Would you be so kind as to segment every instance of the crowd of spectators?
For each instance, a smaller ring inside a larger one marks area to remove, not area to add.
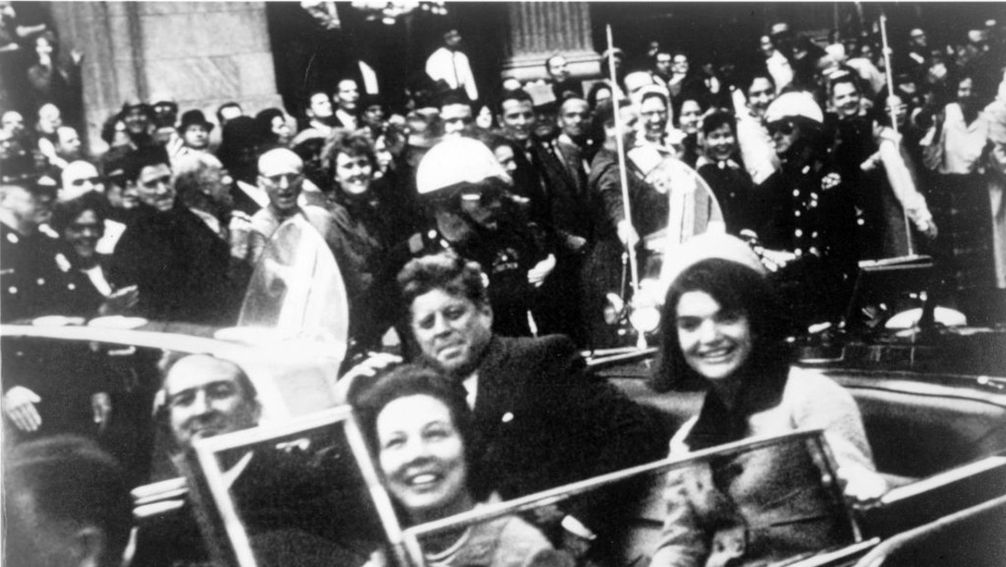
[[[575,479],[588,468],[598,474],[658,457],[663,441],[636,406],[586,377],[575,348],[616,346],[625,339],[611,323],[611,297],[627,299],[627,249],[644,260],[662,249],[652,242],[666,234],[679,172],[693,167],[714,197],[690,206],[690,221],[748,239],[776,269],[795,268],[810,284],[792,295],[799,323],[836,322],[845,314],[859,262],[930,253],[938,278],[930,293],[941,303],[968,311],[973,292],[1006,288],[1006,37],[999,22],[981,22],[951,45],[931,45],[921,27],[894,41],[890,64],[873,36],[815,41],[784,23],[774,24],[753,48],[764,56],[764,65],[742,70],[658,43],[646,57],[629,57],[616,47],[602,55],[603,70],[611,60],[616,74],[573,79],[564,53],[545,60],[546,81],[503,80],[498,101],[478,93],[459,30],[450,30],[426,64],[426,78],[410,87],[404,108],[389,108],[350,77],[308,95],[297,117],[280,108],[252,109],[242,100],[221,104],[210,119],[202,109],[183,109],[168,95],[125,101],[100,129],[108,150],[96,155],[81,141],[80,52],[64,49],[48,25],[19,25],[5,2],[3,48],[33,51],[24,76],[29,93],[3,91],[2,105],[0,203],[3,322],[46,315],[89,317],[112,314],[218,326],[234,326],[252,273],[280,225],[296,215],[316,230],[339,266],[348,302],[349,360],[357,361],[397,333],[405,356],[434,361],[448,378],[466,386],[472,416],[428,375],[395,377],[415,392],[361,394],[375,446],[384,451],[389,430],[423,430],[425,423],[386,423],[385,409],[410,404],[434,411],[467,448],[454,512],[472,509],[484,485],[508,499]],[[54,418],[35,409],[62,395],[53,385],[6,382],[2,412],[21,437],[31,438]],[[597,512],[610,498],[566,509],[542,529],[567,530],[590,542],[609,527]],[[90,399],[82,421],[108,419],[106,387],[87,383],[75,396]],[[246,385],[230,386],[227,392],[199,383],[179,391],[190,396],[240,397]],[[179,386],[169,379],[158,385],[179,416],[193,400],[174,395]],[[515,418],[512,429],[468,439],[468,420],[487,428]],[[255,425],[258,411],[250,401],[240,424],[224,423],[216,433]],[[540,548],[550,547],[517,518],[505,521]],[[213,362],[189,360],[190,377],[218,371]],[[540,371],[557,379],[540,396],[531,376]],[[612,420],[611,429],[564,419],[601,419]],[[189,422],[172,423],[182,446]],[[409,509],[409,485],[394,496]],[[440,342],[453,328],[461,342]],[[389,464],[386,481],[394,494],[394,471]],[[558,334],[570,339],[520,339]],[[498,407],[474,404],[476,394]],[[170,537],[159,550],[179,548]]]

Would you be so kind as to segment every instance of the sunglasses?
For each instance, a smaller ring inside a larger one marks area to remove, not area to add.
[[[97,185],[97,184],[101,183],[102,179],[101,177],[87,177],[85,178],[75,179],[71,181],[71,186],[81,186],[85,184]]]
[[[769,134],[772,135],[779,133],[783,135],[789,135],[793,134],[795,127],[791,121],[785,120],[787,121],[779,121],[768,124],[767,129]]]
[[[505,192],[488,188],[487,190],[476,192],[464,192],[460,193],[461,201],[465,202],[476,203],[481,206],[487,207],[499,202],[503,199]]]

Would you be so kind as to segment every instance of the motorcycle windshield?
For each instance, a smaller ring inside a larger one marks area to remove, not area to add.
[[[721,233],[726,229],[721,208],[710,186],[695,170],[679,159],[652,146],[641,146],[628,151],[628,157],[644,176],[644,180],[653,190],[667,198],[666,213],[654,223],[656,228],[641,235],[645,259],[642,263],[640,277],[644,279],[652,278],[660,281],[660,289],[664,291],[669,283],[663,275],[664,259],[673,256],[675,248],[694,237],[708,232]],[[664,209],[658,206],[655,211]]]
[[[303,216],[297,215],[284,222],[272,236],[252,275],[239,317],[238,326],[271,329],[283,335],[346,343],[348,339],[349,308],[344,282],[337,264],[327,244],[315,228]]]

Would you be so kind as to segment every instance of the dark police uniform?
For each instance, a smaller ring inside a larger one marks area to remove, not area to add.
[[[438,231],[434,223],[425,231],[414,236],[415,243],[409,251],[411,257],[419,257],[449,250],[461,257],[479,263],[488,280],[487,291],[490,305],[493,310],[493,331],[504,336],[532,336],[527,314],[540,298],[538,291],[528,282],[527,275],[529,270],[548,256],[548,252],[539,241],[532,226],[516,207],[505,203],[498,220],[497,230],[485,230],[472,221],[468,221],[473,231],[472,237],[463,242],[452,242]],[[408,259],[403,257],[402,266]]]
[[[766,219],[758,234],[767,248],[792,251],[798,259],[775,276],[779,281],[798,318],[807,320],[834,317],[842,313],[850,296],[858,259],[855,200],[852,190],[835,168],[823,160],[813,158],[801,164],[786,164],[765,181],[761,190]]]
[[[68,342],[48,342],[44,345],[32,340],[11,338],[3,341],[4,393],[16,386],[23,386],[38,395],[42,401],[35,406],[43,421],[40,429],[33,433],[24,433],[12,427],[8,430],[14,442],[59,433],[73,433],[92,436],[97,433],[90,404],[90,394],[107,390],[98,361],[85,344]],[[24,235],[0,223],[0,285],[2,289],[2,321],[7,322],[47,315],[88,316],[95,314],[102,298],[93,295],[81,272],[73,269],[66,255],[62,253],[57,240],[41,231],[28,235]]]
[[[67,255],[63,254],[58,240],[41,231],[26,236],[5,225],[0,225],[0,287],[2,291],[2,312],[0,316],[4,322],[47,315],[87,316],[95,314],[101,300],[90,293],[90,289],[79,271],[73,269]]]

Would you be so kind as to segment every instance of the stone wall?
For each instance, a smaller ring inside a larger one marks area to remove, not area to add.
[[[502,76],[515,78],[521,81],[530,81],[548,78],[544,63],[552,54],[561,53],[566,57],[571,75],[575,78],[584,79],[594,78],[600,75],[600,57],[593,49],[591,38],[591,22],[588,2],[513,2],[508,4],[508,56],[503,66]]]
[[[180,112],[193,108],[201,108],[212,121],[217,105],[230,100],[240,101],[248,114],[266,107],[279,105],[264,2],[57,2],[52,5],[53,18],[65,46],[81,49],[86,54],[82,71],[88,140],[95,151],[102,151],[104,146],[99,137],[102,121],[120,108],[124,101],[171,97],[179,104]]]

